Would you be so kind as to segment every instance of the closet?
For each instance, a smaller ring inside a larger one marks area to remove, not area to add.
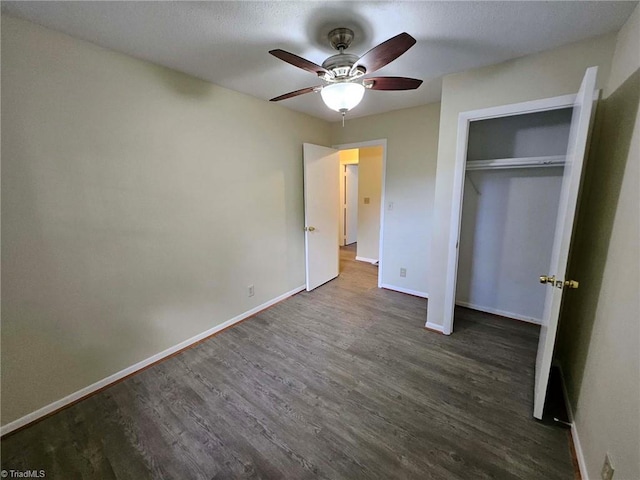
[[[550,264],[563,171],[572,113],[572,108],[561,109],[471,122],[469,129],[460,239],[456,296],[456,304],[477,310],[535,323],[541,323],[544,305],[545,287],[538,283],[538,277],[546,272]]]

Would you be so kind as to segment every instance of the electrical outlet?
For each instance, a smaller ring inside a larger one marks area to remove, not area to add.
[[[407,273],[407,272],[406,268],[400,268],[400,277],[406,277]]]
[[[608,453],[605,456],[605,458],[601,473],[601,476],[602,480],[612,480],[614,475],[614,468]]]
[[[248,296],[250,297],[254,296],[255,292],[254,287],[254,285],[249,285],[248,288]]]
[[[364,197],[364,204],[370,204],[370,197]]]

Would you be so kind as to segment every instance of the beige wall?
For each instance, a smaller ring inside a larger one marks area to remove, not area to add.
[[[21,20],[2,17],[2,419],[3,425],[304,284],[304,257],[302,180],[302,142],[330,145],[330,126],[326,122],[80,41]],[[255,285],[255,297],[248,298],[247,285]]]
[[[357,257],[372,260],[379,260],[380,224],[380,212],[382,184],[383,149],[380,145],[375,147],[365,147],[359,149],[358,177],[358,192]],[[369,198],[369,203],[365,203],[365,198]]]
[[[430,270],[429,246],[433,233],[432,229],[433,199],[440,104],[431,104],[418,107],[394,111],[383,114],[347,120],[345,128],[339,123],[332,124],[332,144],[337,145],[381,139],[387,139],[385,191],[385,215],[383,237],[383,284],[427,294],[427,275]],[[407,268],[407,278],[400,277],[400,268]],[[388,209],[389,203],[393,203],[393,210]]]
[[[565,298],[557,345],[557,354],[563,367],[578,434],[589,478],[599,478],[605,455],[610,453],[615,469],[614,479],[640,479],[640,329],[638,319],[640,304],[640,229],[639,225],[640,187],[640,118],[639,111],[640,89],[640,10],[636,8],[635,12],[618,36],[610,77],[605,89],[608,94],[599,105],[587,170],[570,267],[571,277],[581,280],[580,288]]]
[[[434,206],[435,213],[432,230],[438,232],[431,244],[431,266],[428,282],[429,293],[428,320],[431,325],[444,325],[444,303],[447,265],[450,243],[449,234],[453,193],[453,180],[456,146],[458,116],[460,112],[574,93],[578,90],[586,68],[595,65],[599,66],[598,83],[600,87],[604,86],[608,77],[616,36],[611,34],[503,63],[448,76],[443,79],[443,83]]]
[[[618,89],[637,69],[640,62],[640,10],[637,6],[633,13],[618,33],[616,39],[616,44],[611,67],[611,72],[605,90],[605,97],[610,96],[612,92]]]

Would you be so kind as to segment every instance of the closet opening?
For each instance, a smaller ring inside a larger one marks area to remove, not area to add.
[[[542,324],[546,290],[538,284],[538,276],[550,266],[566,154],[573,108],[557,109],[471,121],[468,128],[467,151],[463,186],[455,301],[456,305],[521,321]]]

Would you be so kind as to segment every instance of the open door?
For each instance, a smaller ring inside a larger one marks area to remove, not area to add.
[[[561,306],[563,295],[566,290],[578,287],[578,282],[565,277],[574,225],[578,197],[581,184],[583,167],[590,130],[597,73],[597,67],[590,67],[586,72],[575,101],[570,131],[554,240],[549,272],[540,277],[540,281],[547,284],[548,288],[545,299],[545,304],[537,354],[535,376],[534,418],[542,419]]]
[[[338,276],[339,272],[339,250],[338,241],[339,229],[340,199],[339,183],[340,177],[338,150],[326,147],[304,143],[303,148],[304,178],[305,239],[306,290],[310,291]]]

